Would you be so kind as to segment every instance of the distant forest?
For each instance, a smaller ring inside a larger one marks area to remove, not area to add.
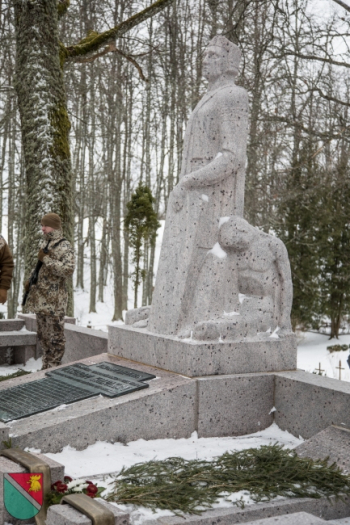
[[[250,122],[246,177],[245,218],[254,225],[281,238],[286,244],[291,261],[294,290],[293,327],[321,329],[328,325],[334,337],[348,324],[350,300],[350,132],[348,114],[350,107],[349,43],[350,13],[335,0],[175,0],[165,9],[119,38],[104,51],[70,62],[65,69],[65,82],[70,128],[71,167],[73,174],[74,237],[77,265],[73,286],[84,288],[84,260],[90,259],[90,311],[95,311],[97,301],[103,301],[108,274],[113,276],[115,302],[114,319],[119,319],[127,305],[127,293],[133,255],[124,222],[128,202],[140,182],[151,189],[158,219],[164,219],[169,195],[179,178],[184,132],[189,115],[206,89],[202,76],[203,50],[214,35],[221,34],[240,46],[243,56],[237,83],[248,90],[250,105]],[[31,242],[25,220],[28,204],[20,120],[15,89],[16,48],[14,12],[11,0],[0,0],[0,230],[7,231],[7,239],[15,257],[16,269],[8,305],[8,317],[16,316],[23,290],[25,244]],[[59,24],[60,38],[68,45],[114,26],[153,3],[148,0],[72,0]],[[154,247],[146,241],[142,259],[142,305],[151,304],[154,282]],[[34,191],[48,192],[37,178]]]

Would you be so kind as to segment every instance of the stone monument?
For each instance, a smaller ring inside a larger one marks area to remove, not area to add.
[[[231,357],[238,347],[233,348],[232,343],[239,344],[239,351],[253,350],[252,344],[270,354],[270,358],[275,359],[276,342],[284,340],[283,349],[290,354],[286,362],[281,362],[281,347],[277,353],[279,357],[277,367],[295,368],[296,344],[291,328],[292,285],[290,266],[286,249],[282,242],[274,236],[263,233],[243,219],[246,152],[248,121],[248,97],[246,91],[235,84],[241,55],[239,48],[222,36],[216,36],[210,42],[204,54],[204,74],[208,82],[208,89],[190,116],[184,139],[184,147],[180,180],[170,195],[162,246],[152,305],[127,312],[125,320],[127,327],[118,329],[120,335],[115,342],[122,349],[120,355],[172,370],[164,361],[164,353],[189,351],[194,359],[203,362],[204,346],[193,349],[194,344],[210,343],[212,350],[228,355],[228,348],[221,345],[230,343]],[[156,358],[154,354],[162,353],[158,339],[147,345],[142,339],[143,355],[149,354],[145,361],[131,347],[139,344],[136,339],[139,332],[161,338],[162,344],[167,340],[166,350]],[[261,370],[215,366],[209,369],[200,366],[196,373],[234,373]],[[128,331],[127,342],[120,331],[134,329],[134,337]],[[264,369],[275,369],[271,363]],[[177,343],[173,346],[168,344],[170,340]]]

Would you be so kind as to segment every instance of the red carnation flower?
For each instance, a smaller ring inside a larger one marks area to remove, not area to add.
[[[96,495],[98,491],[98,490],[97,486],[91,483],[90,483],[87,488],[86,491],[87,496],[91,497],[89,498],[94,498]]]
[[[55,481],[57,482],[53,484],[51,488],[57,492],[60,492],[62,495],[68,489],[67,485],[61,481]]]

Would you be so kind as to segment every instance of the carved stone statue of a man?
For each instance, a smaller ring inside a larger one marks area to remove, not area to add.
[[[235,85],[241,53],[238,47],[222,36],[217,36],[210,41],[204,55],[204,74],[208,82],[208,90],[190,116],[184,139],[184,148],[180,181],[170,195],[162,248],[148,326],[150,332],[188,337],[192,329],[195,316],[193,306],[196,302],[196,284],[207,254],[217,244],[220,218],[233,215],[242,216],[244,205],[245,166],[248,118],[248,98],[245,90]],[[230,310],[235,307],[237,300],[237,290],[232,288],[223,298],[218,298],[219,303],[218,308]]]
[[[278,330],[280,335],[291,334],[290,314],[292,303],[292,282],[287,250],[280,240],[257,229],[243,219],[246,150],[248,119],[248,100],[246,91],[235,84],[240,58],[240,49],[221,35],[210,41],[204,55],[204,73],[208,81],[208,90],[190,116],[184,139],[184,148],[180,181],[170,195],[162,247],[152,306],[127,313],[126,323],[138,328],[145,327],[148,318],[148,332],[200,340],[221,342],[228,341],[261,340],[271,337],[270,333]]]

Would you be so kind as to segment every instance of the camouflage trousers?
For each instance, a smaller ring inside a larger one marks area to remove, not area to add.
[[[42,362],[42,369],[51,368],[60,365],[65,349],[64,320],[64,315],[49,315],[38,313],[36,314],[37,324],[37,332],[38,340],[43,351]]]

